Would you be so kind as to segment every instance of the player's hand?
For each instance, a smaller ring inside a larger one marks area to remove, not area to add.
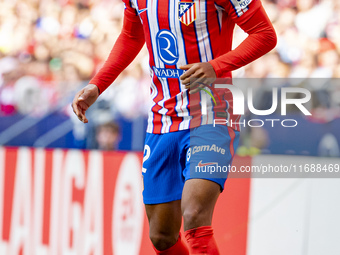
[[[72,105],[73,110],[76,115],[77,115],[78,119],[84,123],[88,123],[88,120],[85,115],[86,110],[96,101],[99,95],[99,91],[97,86],[93,84],[89,84],[86,86],[76,94],[73,100]]]
[[[197,92],[201,89],[215,81],[216,77],[216,75],[215,71],[213,67],[210,63],[206,62],[202,62],[198,63],[190,64],[184,66],[178,67],[183,70],[187,70],[184,74],[180,76],[180,79],[183,85],[189,90],[189,94],[192,94]]]

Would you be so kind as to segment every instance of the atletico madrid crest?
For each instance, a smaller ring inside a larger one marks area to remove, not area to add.
[[[179,20],[184,24],[188,26],[190,24],[194,21],[196,20],[196,6],[194,2],[190,1],[180,1],[179,4]]]

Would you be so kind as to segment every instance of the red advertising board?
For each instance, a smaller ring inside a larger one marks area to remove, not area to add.
[[[26,255],[58,255],[62,254],[73,255],[77,254],[88,255],[147,255],[154,254],[148,235],[148,226],[141,195],[142,186],[141,175],[142,153],[136,153],[65,150],[52,150],[21,148],[0,148],[0,254],[13,255],[19,254]],[[236,179],[230,178],[226,184],[226,189],[222,194],[216,207],[213,223],[216,239],[222,254],[245,255],[246,251],[250,179]],[[235,164],[250,165],[251,158],[235,159]]]

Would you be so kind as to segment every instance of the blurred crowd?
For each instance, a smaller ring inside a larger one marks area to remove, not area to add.
[[[340,63],[339,59],[340,49],[340,1],[336,0],[262,0],[264,6],[274,26],[278,36],[278,45],[271,53],[246,67],[241,75],[247,77],[312,78],[328,78],[335,77],[340,78]]]
[[[340,0],[262,0],[264,6],[273,24],[278,36],[278,43],[276,48],[268,54],[242,69],[236,72],[236,76],[241,77],[272,78],[290,79],[287,83],[291,86],[298,86],[307,88],[312,93],[312,100],[308,106],[313,115],[311,120],[327,122],[340,117],[340,79],[334,79],[332,78],[340,78]],[[260,89],[268,96],[268,89],[264,88],[263,84],[259,84]],[[310,78],[304,81],[300,78]],[[243,36],[235,37],[239,39]],[[284,82],[282,86],[287,86]]]
[[[7,115],[19,112],[24,113],[43,114],[56,107],[62,98],[70,96],[96,73],[107,57],[120,31],[124,6],[121,0],[0,0],[0,115]],[[236,71],[233,77],[262,78],[268,77],[289,78],[340,78],[340,0],[261,0],[277,32],[278,44],[275,50],[246,67]],[[128,70],[125,70],[114,85],[100,99],[110,103],[109,110],[128,118],[133,118],[146,113],[148,107],[149,79],[148,59],[145,48]],[[340,104],[340,89],[334,85],[329,92],[334,102]],[[240,29],[235,30],[234,48],[247,36]]]
[[[0,0],[0,116],[13,114],[18,112],[24,114],[30,113],[39,116],[57,107],[62,99],[69,97],[96,73],[107,57],[120,31],[124,6],[121,0]],[[121,76],[118,83],[129,83],[117,93],[106,93],[117,102],[122,93],[127,96],[132,92],[136,92],[136,86],[142,86],[147,84],[139,81],[147,80],[146,74],[141,66],[147,54],[143,53],[135,62],[133,67],[125,71]],[[140,104],[144,105],[144,97],[137,100],[133,108],[145,110]],[[129,107],[123,114],[132,114]],[[125,106],[126,98],[123,107],[117,108],[117,112]],[[134,114],[140,113],[138,109]]]

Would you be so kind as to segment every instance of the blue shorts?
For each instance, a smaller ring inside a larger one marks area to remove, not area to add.
[[[238,145],[239,137],[239,132],[221,124],[214,127],[211,125],[204,125],[196,128],[163,134],[153,134],[147,133],[145,142],[142,174],[143,176],[143,200],[145,204],[159,204],[181,199],[183,187],[186,180],[191,179],[205,179],[213,181],[220,185],[222,192],[233,159],[234,153]]]

